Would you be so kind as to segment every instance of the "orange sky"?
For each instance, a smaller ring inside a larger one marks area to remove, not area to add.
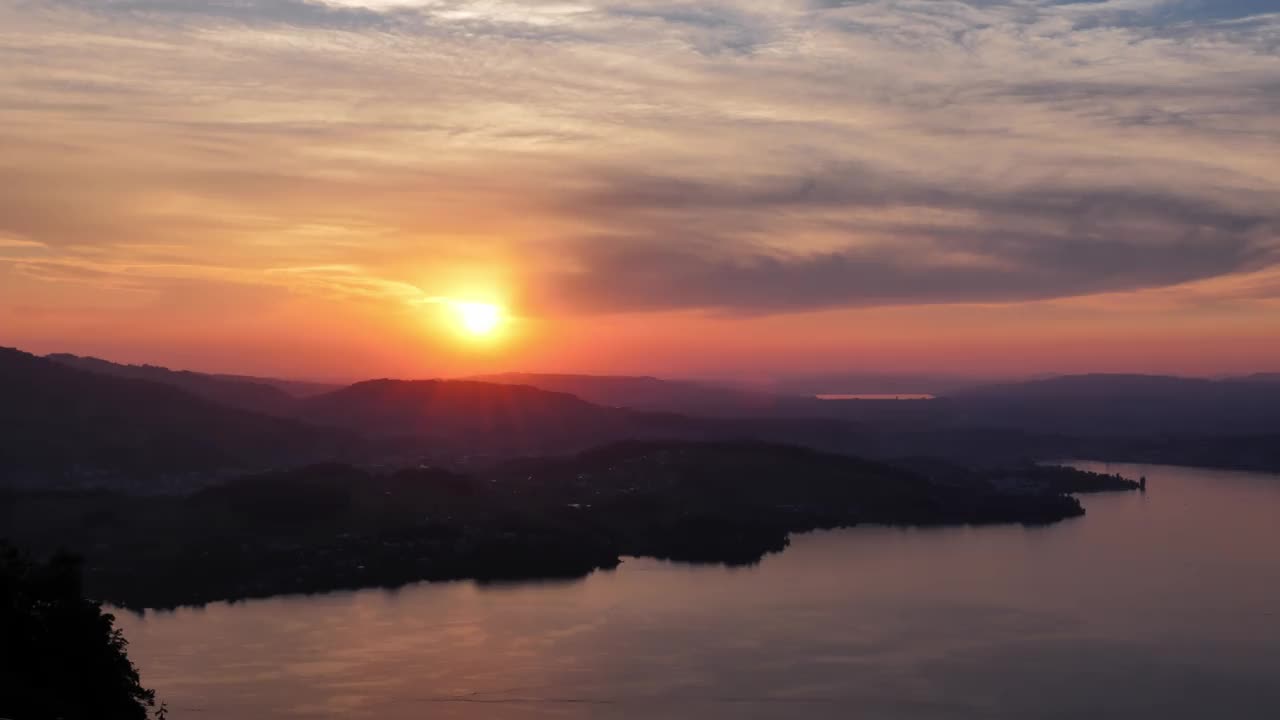
[[[765,378],[820,371],[942,372],[983,376],[1092,371],[1222,374],[1280,370],[1280,60],[1269,49],[1280,19],[1248,2],[1192,3],[1122,0],[1070,4],[741,2],[614,4],[583,2],[254,0],[238,3],[42,0],[0,8],[0,345],[210,370],[340,379],[518,370]],[[448,299],[501,303],[508,319],[492,340],[463,337],[447,312]]]

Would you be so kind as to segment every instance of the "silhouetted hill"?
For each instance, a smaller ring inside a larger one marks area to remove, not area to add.
[[[924,400],[900,401],[892,398],[846,400],[820,399],[813,396],[780,394],[726,385],[645,377],[508,373],[472,378],[489,382],[525,384],[547,390],[570,393],[599,405],[706,418],[765,421],[786,419],[811,421],[837,420],[889,428],[917,428],[942,420],[941,409]]]
[[[895,395],[918,394],[941,395],[990,383],[986,381],[952,375],[881,372],[833,372],[785,377],[774,385],[774,392],[806,396],[833,394],[876,394]]]
[[[881,459],[931,456],[973,466],[1002,466],[1049,458],[1078,457],[1194,464],[1265,470],[1280,470],[1280,454],[1269,441],[1280,432],[1280,384],[1123,375],[1072,376],[976,388],[934,400],[826,400],[768,395],[715,386],[651,378],[562,375],[493,375],[577,389],[606,404],[530,385],[469,380],[372,380],[307,398],[294,398],[269,385],[148,366],[125,366],[89,358],[56,355],[58,362],[9,349],[3,356],[6,399],[0,418],[8,432],[0,442],[0,480],[76,485],[168,477],[172,485],[197,486],[234,471],[341,458],[385,467],[425,464],[471,468],[521,456],[559,455],[622,440],[770,441]],[[705,409],[703,415],[654,410],[670,406]],[[228,405],[268,409],[278,420]]]
[[[1244,382],[1273,383],[1280,384],[1280,373],[1256,373],[1250,375],[1226,378],[1226,382]]]
[[[170,385],[81,371],[53,361],[11,349],[0,350],[0,482],[71,484],[93,483],[106,478],[140,479],[178,473],[200,473],[223,469],[251,469],[340,454],[354,445],[354,437],[342,432],[218,405]]]
[[[969,427],[1014,428],[1028,432],[1064,433],[1091,437],[1180,434],[1193,433],[1219,435],[1273,433],[1280,429],[1280,385],[1258,382],[1228,381],[1145,375],[1093,374],[1069,376],[1021,383],[988,386],[952,394],[936,407],[947,412],[951,424]]]
[[[628,410],[598,406],[566,393],[552,392],[529,386],[455,380],[431,380],[405,381],[384,379],[362,382],[334,392],[302,400],[297,407],[297,417],[319,424],[419,439],[424,445],[495,455],[559,453],[625,437],[634,432],[645,432],[641,415]],[[653,430],[662,431],[660,423],[656,423]]]
[[[793,418],[740,418],[692,417],[670,412],[649,412],[594,404],[567,393],[549,391],[530,386],[463,380],[373,380],[299,402],[296,415],[308,422],[415,439],[420,447],[498,459],[532,455],[561,455],[598,445],[630,439],[669,440],[761,440],[801,444],[826,449],[841,449],[855,426],[841,420]]]
[[[1072,452],[1058,452],[1058,457],[1101,459],[1119,462],[1132,462],[1221,468],[1276,473],[1280,473],[1280,433],[1274,432],[1266,434],[1238,435],[1206,434],[1182,434],[1125,438],[1099,438]]]
[[[324,382],[243,375],[219,373],[215,374],[208,374],[208,377],[229,381],[251,383],[259,385],[265,385],[276,388],[295,398],[308,397],[341,389],[346,384]]]
[[[533,386],[545,390],[568,393],[598,405],[708,417],[729,417],[822,416],[821,403],[812,397],[787,396],[703,382],[661,379],[653,377],[520,373],[504,373],[472,377],[468,379],[486,382]]]
[[[962,482],[940,482],[920,474],[856,458],[763,442],[695,442],[622,442],[568,457],[516,460],[484,473],[465,475],[432,468],[377,472],[334,463],[243,477],[187,496],[132,497],[114,492],[0,492],[0,521],[14,536],[42,551],[65,545],[88,553],[87,586],[95,597],[132,606],[164,606],[243,597],[397,584],[424,579],[496,579],[574,577],[617,564],[621,555],[653,556],[691,562],[750,563],[787,546],[789,533],[862,523],[922,525],[1008,522],[1045,523],[1083,514],[1080,504],[1055,487],[1022,487],[1009,492],[979,478]]]
[[[176,371],[152,365],[128,365],[115,363],[92,357],[84,357],[67,354],[50,354],[47,358],[64,365],[81,370],[111,376],[150,381],[178,387],[192,394],[219,404],[271,414],[284,414],[295,400],[294,396],[275,386],[246,377],[217,376],[187,371]]]

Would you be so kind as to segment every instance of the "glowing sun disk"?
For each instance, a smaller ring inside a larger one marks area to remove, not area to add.
[[[492,334],[500,324],[502,317],[501,307],[493,304],[476,302],[455,302],[451,304],[462,329],[471,335],[484,336]]]

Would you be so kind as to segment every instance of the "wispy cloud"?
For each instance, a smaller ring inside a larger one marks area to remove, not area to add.
[[[349,31],[382,30],[394,29],[403,22],[418,17],[417,13],[398,9],[377,10],[359,5],[347,6],[315,0],[53,0],[55,4],[91,13],[135,20],[167,22],[177,18],[193,25],[203,21],[228,21],[261,26],[281,25],[309,29],[333,29]]]
[[[19,236],[0,232],[0,249],[43,249],[47,247],[44,243]]]
[[[0,181],[0,222],[16,234],[0,237],[0,265],[55,280],[54,267],[132,275],[131,288],[158,274],[413,304],[484,261],[512,267],[530,311],[583,312],[706,308],[751,315],[888,304],[1006,303],[1186,285],[1258,274],[1276,266],[1280,200],[1280,14],[1266,1],[822,0],[659,2],[444,0],[409,2],[290,0],[33,0],[0,8]],[[128,244],[168,247],[155,262],[133,263]],[[87,260],[66,250],[99,247],[108,255]],[[49,249],[51,258],[31,259],[31,248]]]

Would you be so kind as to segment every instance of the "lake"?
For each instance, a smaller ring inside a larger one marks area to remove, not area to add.
[[[790,548],[750,568],[698,567],[635,559],[575,582],[485,586],[461,582],[262,600],[118,617],[146,683],[169,705],[171,718],[377,718],[387,720],[429,718],[1021,718],[1280,718],[1280,476],[1155,466],[1079,463],[1079,467],[1148,476],[1149,492],[1085,496],[1087,516],[1051,526],[922,529],[861,528],[796,536]]]

